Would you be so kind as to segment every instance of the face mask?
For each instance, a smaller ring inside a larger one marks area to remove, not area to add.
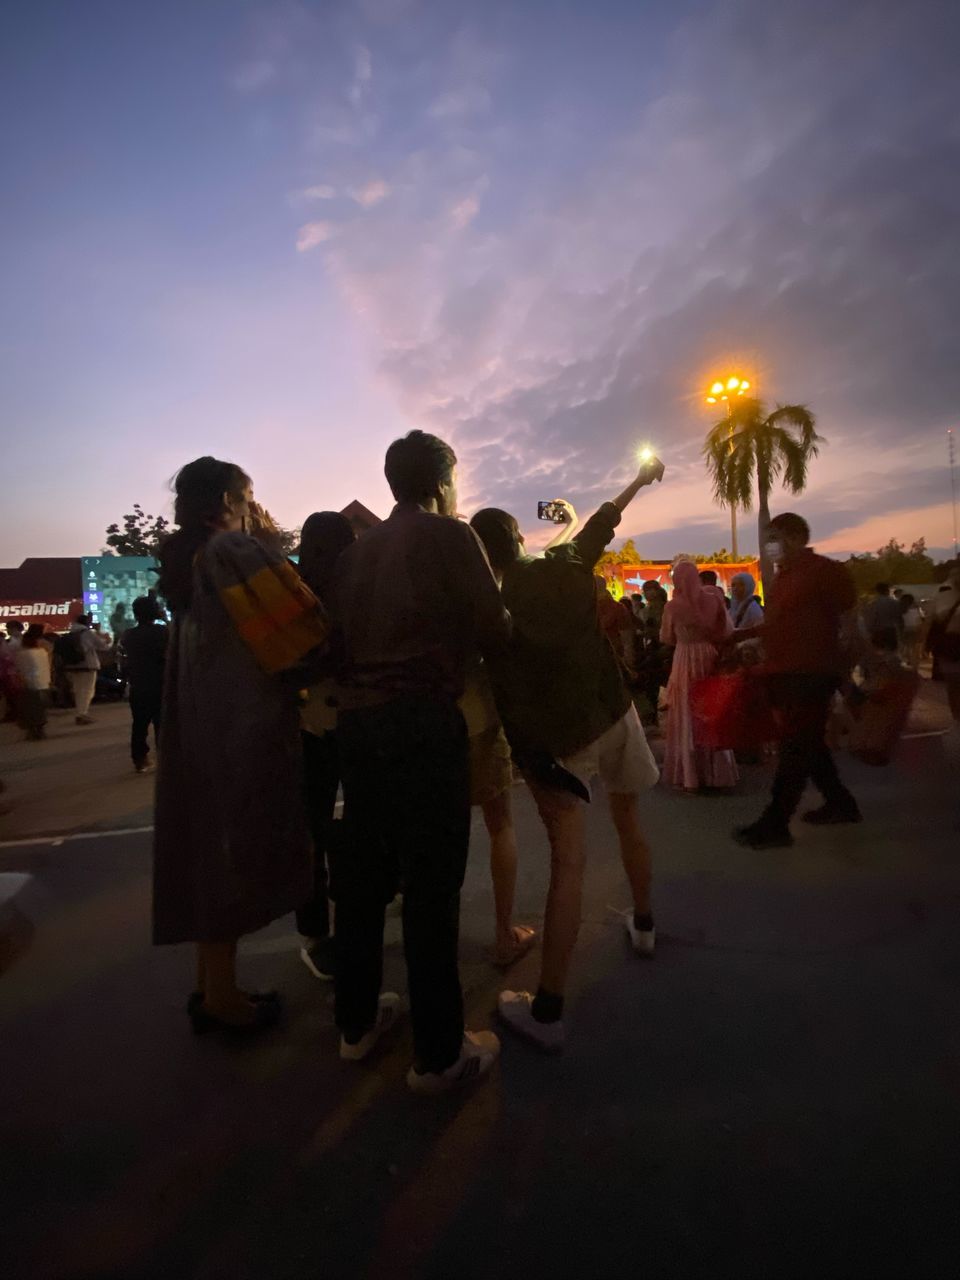
[[[767,556],[775,563],[779,563],[783,556],[784,552],[783,544],[777,539],[771,539],[766,542],[765,547]]]

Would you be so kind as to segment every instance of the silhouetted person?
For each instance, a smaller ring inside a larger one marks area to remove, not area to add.
[[[337,729],[339,692],[336,677],[336,661],[332,659],[329,668],[318,681],[307,688],[300,710],[304,798],[313,845],[314,879],[312,896],[296,912],[297,929],[305,939],[299,955],[310,972],[320,980],[331,981],[335,971],[335,951],[331,928],[330,886],[335,850],[342,825],[334,820],[341,775]],[[333,581],[339,557],[356,539],[351,523],[340,512],[313,512],[302,525],[298,572],[327,610],[332,611]]]
[[[492,1032],[465,1033],[457,957],[460,899],[470,836],[470,782],[466,723],[458,705],[469,664],[505,645],[510,624],[483,549],[470,527],[453,518],[457,509],[456,458],[450,446],[433,436],[415,430],[388,448],[384,470],[397,504],[388,519],[363,535],[339,560],[334,595],[346,649],[338,731],[343,779],[347,847],[336,891],[336,1022],[341,1031],[341,1057],[364,1059],[395,1017],[399,997],[381,992],[384,913],[400,879],[403,889],[403,926],[415,1059],[406,1079],[414,1092],[435,1093],[469,1082],[490,1070],[500,1046]]]
[[[892,596],[889,583],[877,583],[875,589],[874,596],[864,608],[863,617],[866,637],[873,646],[889,650],[892,641],[895,646],[899,641],[902,628],[903,613],[899,600]]]
[[[124,630],[118,645],[119,665],[129,687],[129,703],[132,717],[131,738],[131,757],[137,773],[149,772],[155,767],[150,756],[148,734],[152,724],[155,744],[159,741],[163,686],[168,630],[166,626],[159,624],[156,603],[148,597],[139,597],[132,604],[137,626]]]
[[[823,795],[824,805],[803,815],[805,821],[820,825],[861,821],[858,803],[841,781],[825,738],[830,704],[849,663],[845,650],[855,632],[856,588],[846,566],[817,554],[808,546],[810,531],[804,518],[787,512],[770,521],[771,556],[779,562],[779,571],[769,589],[764,624],[752,630],[735,632],[737,641],[759,634],[763,639],[769,694],[783,725],[778,767],[768,807],[756,822],[733,833],[739,843],[758,849],[792,846],[793,840],[789,826],[809,779]]]
[[[514,624],[509,650],[490,661],[492,682],[506,734],[540,812],[551,846],[551,874],[545,914],[541,970],[537,992],[503,990],[497,1008],[506,1025],[544,1051],[558,1051],[564,1042],[563,1007],[568,973],[580,926],[585,854],[585,806],[593,778],[602,778],[634,904],[626,923],[634,948],[646,957],[654,954],[655,934],[650,902],[651,855],[640,824],[638,795],[657,782],[658,772],[612,647],[603,633],[599,604],[623,615],[594,574],[597,562],[614,535],[625,508],[642,488],[663,477],[663,464],[653,458],[617,498],[603,504],[576,535],[537,558],[527,555],[516,518],[493,507],[476,513],[472,522],[484,543],[495,571],[501,576],[503,597]]]

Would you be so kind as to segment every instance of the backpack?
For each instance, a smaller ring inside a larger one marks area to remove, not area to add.
[[[86,667],[87,658],[82,645],[80,632],[71,631],[57,636],[54,645],[54,654],[56,658],[65,669]]]

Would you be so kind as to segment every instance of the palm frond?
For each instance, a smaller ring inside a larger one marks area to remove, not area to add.
[[[735,421],[724,417],[708,434],[703,447],[703,452],[713,487],[715,500],[721,505],[748,510],[752,497],[752,453]]]
[[[775,461],[774,470],[777,477],[782,477],[783,484],[790,492],[798,494],[805,490],[810,460],[819,455],[819,446],[826,441],[817,433],[815,416],[806,406],[797,404],[778,406],[768,417],[765,425]]]

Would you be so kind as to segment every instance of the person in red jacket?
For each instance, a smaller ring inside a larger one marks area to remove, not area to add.
[[[770,521],[769,534],[779,571],[768,592],[764,623],[748,632],[737,632],[738,640],[762,634],[769,694],[781,726],[780,756],[769,805],[757,821],[732,833],[739,843],[756,849],[786,847],[794,843],[789,826],[809,779],[823,795],[824,805],[802,815],[804,821],[819,825],[862,821],[857,802],[840,778],[825,737],[830,704],[849,664],[847,652],[855,631],[856,588],[845,565],[817,554],[809,547],[810,529],[804,518],[786,512]]]

